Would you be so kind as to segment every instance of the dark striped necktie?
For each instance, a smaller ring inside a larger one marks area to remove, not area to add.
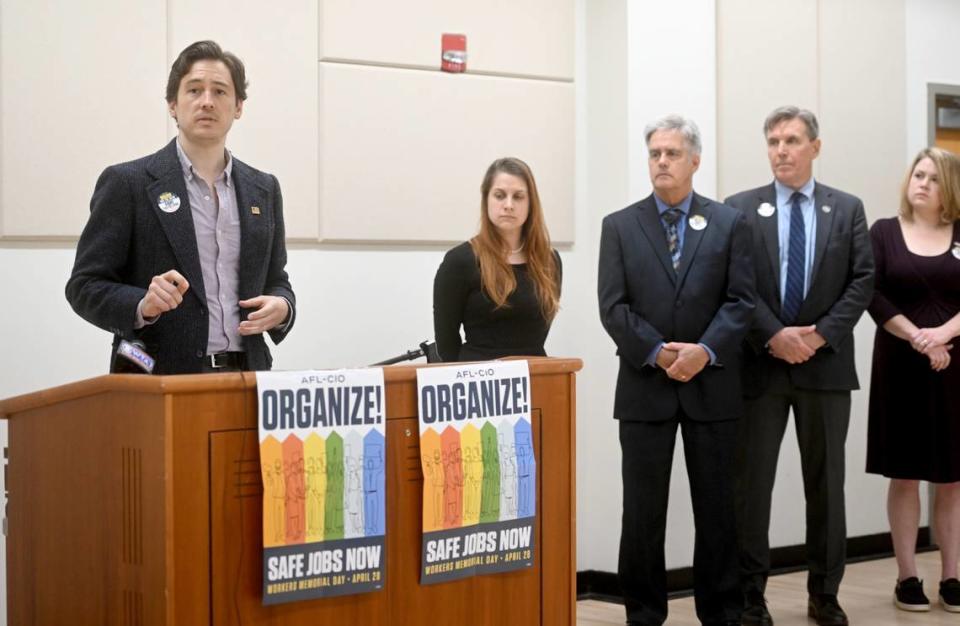
[[[794,192],[790,199],[791,209],[788,249],[787,278],[781,315],[781,321],[788,326],[794,324],[804,298],[805,283],[806,247],[806,238],[804,221],[800,204],[804,196],[799,192]]]
[[[662,218],[666,225],[666,235],[669,253],[671,257],[673,268],[676,270],[678,266],[682,250],[679,244],[678,222],[683,214],[681,209],[675,207],[669,209],[662,214]]]

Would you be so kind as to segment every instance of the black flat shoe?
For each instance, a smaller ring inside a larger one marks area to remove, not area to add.
[[[895,588],[894,599],[895,606],[901,610],[915,612],[922,612],[930,610],[930,602],[924,592],[921,580],[916,577],[909,577],[901,581],[898,581]]]
[[[955,578],[951,578],[940,582],[939,591],[939,600],[943,609],[949,612],[960,613],[960,580]]]

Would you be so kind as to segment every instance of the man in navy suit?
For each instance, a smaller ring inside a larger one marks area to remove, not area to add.
[[[107,168],[99,178],[92,198],[90,217],[78,244],[74,269],[65,289],[68,302],[81,317],[114,334],[114,351],[122,338],[140,340],[156,361],[155,373],[165,374],[270,369],[272,360],[262,334],[268,332],[276,344],[291,330],[295,315],[295,298],[287,276],[282,201],[277,178],[250,167],[233,157],[224,145],[233,121],[241,117],[247,87],[243,62],[211,41],[200,41],[186,48],[173,63],[166,88],[168,108],[179,129],[177,138],[153,155]]]
[[[734,523],[732,470],[737,420],[741,413],[740,348],[752,317],[754,293],[750,235],[744,217],[735,210],[694,193],[692,180],[700,162],[701,143],[696,124],[679,116],[668,116],[647,126],[645,134],[654,194],[603,219],[600,249],[598,294],[602,324],[615,342],[620,361],[614,408],[622,451],[623,511],[619,572],[629,625],[662,625],[667,615],[664,545],[669,482],[677,429],[681,430],[695,520],[694,585],[697,615],[704,624],[738,624],[741,608]]]
[[[817,118],[809,111],[790,106],[774,109],[763,126],[775,182],[728,197],[726,203],[741,210],[752,231],[758,297],[756,314],[744,346],[745,411],[738,440],[737,477],[737,515],[745,599],[744,624],[771,626],[772,622],[763,594],[770,568],[768,533],[772,493],[780,445],[792,407],[800,453],[806,502],[809,614],[822,626],[844,626],[849,622],[836,597],[844,569],[846,542],[844,496],[845,442],[850,416],[850,391],[857,388],[853,328],[870,302],[873,289],[873,258],[863,205],[858,198],[813,180],[812,165],[821,148]]]

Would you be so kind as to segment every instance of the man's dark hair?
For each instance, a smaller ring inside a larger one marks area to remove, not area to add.
[[[206,60],[221,61],[228,68],[234,85],[237,101],[244,101],[247,97],[246,91],[248,84],[245,77],[245,69],[243,63],[236,55],[225,51],[214,41],[207,40],[193,43],[182,51],[172,65],[169,76],[166,91],[166,99],[167,103],[176,101],[180,84],[183,78],[197,61]]]

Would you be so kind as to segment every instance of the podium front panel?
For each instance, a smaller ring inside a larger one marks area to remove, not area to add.
[[[420,462],[415,366],[385,367],[387,420],[387,502],[386,571],[383,590],[263,607],[262,602],[262,484],[259,465],[256,380],[252,373],[153,377],[114,374],[0,401],[0,416],[9,419],[8,504],[8,623],[46,626],[315,625],[329,623],[417,626],[421,624],[461,624],[465,626],[572,626],[575,622],[575,373],[581,365],[578,359],[530,359],[533,432],[537,464],[537,512],[534,526],[535,558],[532,568],[429,585],[420,585],[423,479]]]

